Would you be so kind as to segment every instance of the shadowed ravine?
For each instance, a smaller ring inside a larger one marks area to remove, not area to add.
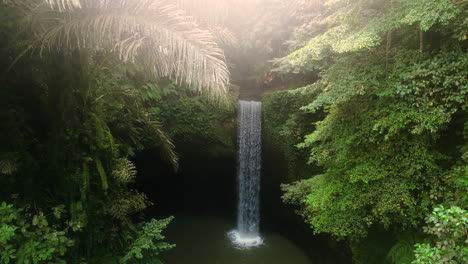
[[[238,184],[237,227],[234,231],[234,222],[232,218],[211,216],[177,215],[174,221],[167,230],[167,241],[177,244],[177,250],[165,253],[165,263],[172,264],[198,263],[209,264],[280,264],[289,263],[300,264],[315,263],[298,247],[283,236],[264,229],[260,233],[260,196],[262,161],[261,110],[262,106],[261,102],[240,100],[239,104],[238,121],[238,159],[237,178]]]
[[[262,103],[257,101],[239,101],[237,139],[237,158],[233,155],[229,158],[201,156],[193,147],[194,154],[182,162],[180,170],[172,176],[161,178],[154,178],[154,167],[164,168],[163,164],[154,164],[154,154],[146,153],[137,163],[140,169],[141,181],[139,185],[143,189],[147,188],[152,200],[159,201],[150,215],[159,218],[170,215],[175,215],[175,219],[164,232],[167,242],[176,244],[176,249],[162,253],[162,260],[167,264],[201,263],[206,264],[282,264],[286,263],[303,264],[322,264],[335,263],[333,254],[323,241],[301,241],[310,231],[307,226],[302,226],[302,220],[293,221],[285,215],[277,215],[280,202],[279,184],[273,182],[278,176],[283,174],[278,162],[268,155],[263,159],[268,146],[262,147]],[[274,205],[274,214],[269,208]],[[171,169],[167,167],[167,173],[170,174]],[[153,188],[168,186],[171,188]],[[154,181],[164,179],[164,182]]]

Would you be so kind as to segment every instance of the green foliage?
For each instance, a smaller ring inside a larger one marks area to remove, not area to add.
[[[309,194],[300,202],[304,207],[302,213],[317,232],[328,232],[340,237],[363,238],[371,226],[378,224],[385,226],[398,225],[402,228],[417,227],[430,207],[445,199],[450,199],[448,190],[455,190],[451,181],[444,176],[454,163],[448,161],[458,159],[459,153],[436,147],[446,128],[459,121],[453,119],[459,111],[464,111],[467,98],[468,86],[465,70],[468,66],[466,53],[460,50],[442,51],[432,56],[425,56],[413,51],[396,50],[390,65],[385,55],[387,51],[380,48],[345,54],[334,58],[330,65],[322,70],[318,81],[300,90],[313,98],[302,109],[313,114],[323,109],[327,114],[323,120],[315,123],[315,131],[305,136],[305,140],[296,146],[310,150],[310,163],[320,165],[326,172],[300,184],[309,188],[300,188]],[[286,194],[286,200],[296,202],[301,199],[292,196],[305,197],[292,186],[285,186],[285,191],[291,190],[291,194]],[[459,141],[461,130],[458,126],[456,133]],[[345,21],[357,22],[347,17]],[[372,23],[364,20],[359,23]],[[360,2],[354,8],[359,9]]]
[[[234,144],[230,137],[219,136],[221,131],[231,132],[234,126],[223,129],[225,119],[234,122],[233,109],[212,102],[186,86],[181,87],[174,81],[156,80],[137,67],[122,63],[106,52],[98,52],[92,56],[82,51],[71,51],[48,53],[41,60],[36,55],[27,60],[21,58],[7,75],[1,75],[0,104],[0,173],[1,199],[7,198],[12,193],[20,193],[19,205],[34,204],[40,208],[48,208],[56,218],[52,227],[49,223],[39,222],[40,229],[28,240],[17,234],[22,224],[2,226],[5,231],[5,245],[14,247],[1,251],[3,264],[10,256],[27,260],[19,263],[41,263],[46,261],[52,263],[116,263],[125,251],[129,250],[126,262],[139,263],[140,254],[146,256],[148,261],[157,262],[159,252],[170,246],[161,241],[160,232],[165,222],[149,222],[143,231],[139,231],[143,210],[152,204],[145,194],[132,189],[137,173],[135,166],[129,160],[138,151],[148,148],[159,148],[162,156],[177,169],[178,160],[173,143],[165,131],[168,127],[160,121],[174,122],[171,109],[179,100],[189,102],[179,110],[180,125],[174,131],[183,126],[200,128],[205,130],[192,130],[193,134],[207,133],[214,140],[230,143],[229,148],[234,152]],[[28,29],[24,29],[28,34],[14,35],[16,17],[12,15],[10,32],[2,26],[0,33],[7,39],[15,39],[18,43],[0,44],[1,72],[5,72],[17,56],[10,55],[10,46],[14,50],[21,50],[23,41],[32,34]],[[60,241],[66,238],[59,230],[62,225],[72,232],[66,233],[75,243],[65,252],[58,243],[53,244],[50,233],[55,234]],[[203,119],[192,125],[193,118],[182,119],[185,115],[196,118],[190,111],[201,112]],[[60,208],[50,209],[52,204],[66,203],[69,213]],[[0,10],[1,24],[7,11],[1,6]],[[22,244],[27,245],[27,253],[17,251]],[[44,219],[43,215],[38,212],[38,219]]]
[[[65,263],[64,256],[68,248],[73,245],[73,241],[67,237],[66,230],[62,231],[58,226],[49,222],[43,212],[39,212],[34,215],[24,208],[17,209],[13,205],[2,202],[0,206],[0,262],[5,264],[12,263],[28,264],[45,263]],[[64,206],[55,207],[53,214],[56,219],[60,219]]]
[[[386,258],[387,252],[391,251],[391,247],[394,242],[394,238],[391,232],[390,232],[376,228],[370,229],[370,231],[368,236],[364,239],[358,241],[354,240],[348,242],[350,249],[352,253],[352,263],[360,264],[379,263],[385,264],[389,263]],[[412,252],[410,249],[410,256],[412,256]],[[399,255],[403,252],[398,252]]]
[[[387,260],[391,263],[407,264],[411,263],[414,259],[414,254],[413,250],[414,246],[409,241],[405,240],[400,240],[388,251]]]
[[[389,109],[389,116],[376,125],[375,129],[386,131],[391,135],[401,129],[410,129],[413,134],[420,134],[426,131],[434,133],[445,127],[445,124],[449,123],[453,114],[465,107],[464,104],[468,98],[468,80],[464,71],[468,68],[468,57],[466,53],[453,51],[451,52],[442,52],[433,57],[425,59],[419,59],[413,54],[405,54],[396,58],[395,66],[389,81],[390,85],[378,95],[384,96],[391,93],[395,94],[395,99],[401,103]]]
[[[309,165],[318,166],[323,170],[308,170],[309,178],[282,187],[284,191],[283,201],[299,206],[298,213],[306,219],[316,233],[328,232],[338,239],[347,239],[353,254],[353,263],[409,263],[414,260],[411,246],[418,240],[402,238],[401,234],[418,234],[425,216],[438,204],[445,203],[466,206],[466,102],[468,98],[468,80],[466,74],[468,62],[464,40],[467,1],[398,1],[371,0],[367,1],[326,1],[325,6],[328,10],[315,16],[317,26],[308,32],[312,35],[308,43],[279,60],[279,72],[319,72],[319,80],[289,93],[294,96],[286,104],[300,103],[291,110],[282,111],[280,115],[286,116],[281,123],[293,122],[300,108],[304,113],[322,117],[304,130],[289,129],[304,136],[304,140],[294,143],[301,151],[308,151]],[[380,229],[389,230],[392,247],[380,240],[378,248],[388,248],[387,253],[367,254],[362,250],[370,239],[370,233]],[[459,247],[457,255],[464,251]]]
[[[161,232],[171,219],[149,221],[141,231],[135,221],[150,203],[145,195],[131,188],[136,176],[136,169],[129,159],[144,148],[158,148],[176,170],[178,157],[173,149],[218,155],[233,155],[235,151],[235,108],[210,102],[199,90],[218,95],[227,91],[227,72],[223,53],[215,42],[229,40],[229,33],[211,28],[210,20],[226,26],[234,16],[245,26],[232,26],[241,36],[243,50],[242,54],[228,54],[236,62],[241,56],[247,62],[237,74],[258,84],[261,78],[252,75],[267,68],[259,61],[290,48],[291,53],[278,61],[277,71],[299,73],[319,79],[303,88],[274,92],[264,97],[265,136],[268,142],[284,154],[288,166],[289,180],[300,180],[283,186],[285,202],[293,203],[316,233],[327,232],[339,239],[348,239],[355,263],[382,263],[387,255],[387,261],[405,263],[412,261],[407,247],[415,242],[402,237],[402,233],[417,233],[426,215],[438,204],[455,205],[450,209],[437,209],[426,231],[438,237],[418,245],[416,262],[465,261],[466,249],[462,236],[466,236],[465,211],[467,196],[466,162],[468,158],[466,108],[468,89],[466,43],[468,2],[455,0],[265,1],[217,1],[216,8],[209,9],[211,1],[179,1],[169,8],[160,8],[167,1],[116,1],[96,1],[54,0],[32,9],[38,1],[4,1],[0,5],[0,37],[8,41],[0,42],[0,72],[9,72],[0,76],[0,200],[7,199],[11,193],[19,193],[18,209],[4,203],[0,208],[0,262],[63,262],[115,263],[123,254],[122,263],[156,262],[160,252],[173,246],[163,242]],[[38,47],[43,56],[22,56],[33,47]],[[51,218],[26,206],[33,203],[38,208],[46,208]],[[190,6],[194,19],[175,11]],[[227,13],[232,4],[242,4],[243,8]],[[165,80],[143,75],[149,71]],[[281,44],[292,31],[286,47]],[[121,63],[139,61],[139,66]],[[213,9],[224,13],[212,16]],[[31,46],[31,36],[38,37]],[[72,247],[67,236],[76,242]],[[66,206],[52,207],[63,202]],[[33,16],[23,17],[25,11]],[[66,228],[74,232],[58,231]]]
[[[468,212],[465,210],[457,206],[452,206],[449,208],[445,208],[441,205],[434,208],[433,213],[426,218],[427,225],[424,229],[425,233],[435,236],[434,240],[435,244],[434,246],[428,243],[416,244],[415,254],[416,258],[412,263],[417,264],[422,263],[426,264],[453,263],[464,263],[468,262],[468,245],[466,239],[468,235]]]
[[[125,185],[131,183],[135,180],[137,172],[136,169],[135,165],[130,161],[126,159],[121,159],[117,161],[115,168],[112,173],[112,176],[120,183]]]
[[[277,91],[267,94],[263,98],[263,117],[264,123],[263,136],[267,145],[276,151],[280,151],[283,155],[287,163],[289,181],[298,180],[308,176],[311,170],[318,169],[307,164],[306,151],[297,148],[296,145],[303,141],[304,136],[314,127],[313,123],[321,118],[319,114],[304,113],[299,108],[311,98],[310,94],[300,91],[287,90],[283,91]]]
[[[85,2],[73,0],[45,0],[27,1],[17,0],[12,3],[4,2],[14,7],[20,6],[22,18],[27,24],[33,28],[35,37],[31,38],[26,50],[38,50],[41,55],[44,51],[53,49],[67,52],[77,50],[89,52],[96,54],[106,51],[123,62],[138,62],[147,71],[158,78],[173,78],[180,83],[184,83],[198,91],[202,91],[217,99],[223,99],[226,94],[229,78],[229,73],[224,58],[224,53],[218,46],[216,39],[210,31],[205,28],[201,28],[194,20],[173,3],[155,0],[149,1],[99,1]]]
[[[300,148],[311,148],[311,161],[327,169],[325,175],[317,176],[310,183],[309,195],[306,201],[309,221],[314,227],[316,232],[330,232],[338,236],[361,236],[366,234],[366,229],[378,221],[385,226],[397,223],[404,226],[417,224],[427,212],[425,208],[435,204],[430,200],[437,200],[444,196],[444,190],[449,183],[443,176],[442,165],[447,158],[431,146],[436,140],[429,134],[423,134],[411,126],[412,120],[408,114],[414,111],[414,117],[426,117],[430,121],[433,114],[420,111],[415,102],[404,101],[410,98],[395,100],[393,96],[387,97],[371,97],[364,95],[354,95],[342,103],[342,93],[337,92],[338,99],[333,98],[333,104],[324,120],[317,123],[316,131],[306,137],[304,143],[299,144]],[[444,97],[440,96],[441,100],[459,96],[460,92],[458,89]],[[450,117],[445,120],[435,120],[439,126],[448,124]],[[452,116],[451,109],[447,108],[443,113]],[[425,129],[430,130],[433,126],[423,123]],[[404,126],[395,123],[400,121],[405,122]],[[457,103],[454,108],[459,109],[461,104]],[[426,193],[430,198],[420,195]],[[385,125],[387,130],[380,130]],[[337,91],[330,89],[330,93]],[[318,101],[324,97],[317,97]]]
[[[197,146],[199,153],[203,153],[209,155],[233,155],[235,152],[235,119],[234,96],[228,95],[229,105],[224,105],[214,104],[205,96],[194,93],[185,86],[179,87],[173,82],[160,83],[162,84],[146,83],[138,90],[148,107],[150,116],[157,117],[163,127],[170,128],[169,135],[174,141],[180,153],[190,152],[193,146]]]
[[[430,205],[426,199],[415,194],[418,190],[430,192],[433,197],[441,197],[443,193],[441,188],[445,183],[440,176],[442,171],[436,164],[441,163],[445,157],[430,147],[434,141],[431,136],[423,135],[415,136],[408,132],[415,132],[410,126],[403,127],[389,123],[401,120],[408,123],[408,110],[413,109],[419,113],[419,108],[405,103],[404,101],[386,97],[375,98],[364,95],[353,95],[346,99],[340,89],[340,79],[337,86],[330,88],[326,97],[331,98],[333,103],[325,119],[317,123],[315,132],[307,136],[299,147],[311,149],[311,161],[328,169],[325,175],[317,176],[315,181],[311,182],[310,196],[307,200],[308,209],[313,216],[310,220],[316,231],[326,231],[341,236],[365,234],[366,229],[377,221],[385,225],[397,222],[404,225],[416,225],[418,220],[426,213],[413,206],[425,208]],[[393,105],[398,106],[392,117],[387,119],[389,100],[393,101]],[[387,131],[378,129],[382,124],[391,126]],[[395,134],[394,130],[398,131],[398,139],[391,140]],[[315,100],[323,100],[324,96],[320,97]],[[459,91],[455,90],[453,94],[457,95]],[[397,114],[405,117],[396,118]]]
[[[290,68],[283,67],[283,70],[292,70],[298,68],[312,69],[325,67],[330,64],[326,61],[335,54],[344,54],[352,52],[372,50],[382,44],[386,37],[387,45],[391,44],[391,32],[417,23],[420,30],[427,31],[436,25],[441,26],[446,25],[466,16],[467,3],[449,0],[434,1],[430,0],[403,0],[399,1],[389,0],[374,0],[372,1],[358,1],[352,4],[348,5],[341,1],[326,2],[324,6],[330,10],[322,13],[320,24],[324,24],[329,27],[321,34],[317,34],[303,47],[294,51],[287,58]],[[452,28],[455,37],[460,39],[460,35],[466,36],[466,29],[461,31],[457,28]]]
[[[145,194],[129,189],[127,186],[134,182],[137,172],[135,167],[128,159],[120,159],[116,161],[115,168],[112,173],[112,175],[116,181],[116,185],[110,198],[114,202],[108,206],[107,210],[110,216],[124,221],[128,221],[129,216],[144,210],[148,206],[153,204],[148,199]]]
[[[175,245],[160,241],[165,238],[162,234],[163,229],[172,221],[173,217],[170,217],[165,219],[159,220],[153,219],[145,223],[141,231],[139,231],[136,238],[133,242],[129,247],[126,254],[120,261],[120,263],[128,264],[135,263],[162,263],[156,258],[160,253],[175,247]]]
[[[22,67],[15,68],[13,73],[2,79],[1,99],[0,156],[3,164],[16,167],[0,177],[2,199],[6,199],[12,193],[19,193],[21,198],[17,205],[24,206],[33,203],[41,208],[51,208],[51,204],[64,203],[69,209],[69,215],[54,211],[54,215],[61,215],[57,222],[73,231],[68,235],[76,242],[61,259],[71,263],[82,261],[91,262],[99,256],[118,256],[134,238],[137,227],[134,220],[150,203],[145,195],[131,189],[130,185],[135,177],[127,158],[148,146],[160,148],[167,160],[176,167],[177,161],[173,144],[144,105],[142,100],[135,91],[140,84],[137,80],[148,80],[144,76],[136,78],[135,66],[123,65],[114,68],[116,60],[106,55],[91,57],[81,54],[51,54],[44,60],[19,61]]]
[[[400,23],[410,24],[419,23],[420,30],[426,31],[430,29],[435,24],[439,23],[447,25],[458,15],[463,12],[464,5],[460,2],[448,0],[435,1],[427,0],[411,1],[407,0],[401,2],[401,8],[402,12],[406,11]]]

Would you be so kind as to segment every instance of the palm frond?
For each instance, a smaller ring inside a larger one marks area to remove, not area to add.
[[[161,125],[156,121],[151,121],[147,120],[145,123],[147,126],[148,131],[152,133],[159,139],[162,146],[161,150],[162,152],[162,157],[166,158],[171,164],[175,170],[177,170],[179,166],[179,158],[176,152],[175,151],[175,146],[171,139],[170,138],[162,129]]]
[[[161,151],[161,156],[173,166],[174,170],[177,170],[179,165],[178,162],[179,158],[175,150],[175,146],[170,137],[165,133],[161,124],[148,113],[143,105],[142,99],[136,94],[135,90],[119,87],[113,92],[119,95],[119,99],[121,99],[124,106],[128,111],[135,115],[136,119],[139,120],[145,131],[154,141],[156,145]],[[107,93],[101,95],[94,100],[94,103],[98,103],[102,98],[112,93]]]
[[[45,0],[51,7],[51,8],[59,10],[69,10],[77,8],[81,8],[81,1],[79,0]]]
[[[190,14],[198,20],[205,22],[209,24],[221,24],[229,18],[229,14],[233,7],[234,2],[239,3],[246,0],[165,0],[165,2],[169,4],[173,4],[183,10],[187,10]]]
[[[240,47],[238,39],[236,37],[233,32],[226,27],[220,26],[215,26],[217,25],[213,26],[208,26],[208,30],[212,33],[217,41],[217,43],[223,47],[227,47],[236,48]]]
[[[62,50],[85,49],[95,51],[104,51],[115,52],[123,62],[137,62],[153,73],[156,78],[167,77],[174,78],[180,83],[185,83],[199,92],[205,92],[219,99],[225,97],[229,80],[229,72],[225,62],[223,50],[217,44],[215,36],[208,30],[203,29],[194,20],[183,11],[161,0],[40,0],[46,2],[46,8],[36,9],[35,13],[39,19],[40,29],[34,46],[41,54],[47,50]]]

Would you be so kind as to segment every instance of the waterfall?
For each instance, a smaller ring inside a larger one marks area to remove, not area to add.
[[[238,231],[242,237],[257,237],[259,230],[259,222],[260,218],[259,211],[260,174],[261,166],[261,102],[256,102],[240,101],[239,122],[239,133],[238,137],[239,147],[238,155],[239,165],[238,171],[239,193],[238,216]]]
[[[260,245],[263,241],[259,235],[260,209],[260,183],[261,161],[261,102],[249,101],[245,101],[239,100],[239,113],[238,118],[239,122],[238,137],[238,188],[239,194],[238,209],[237,230],[233,231],[229,233],[234,243],[241,247],[247,247]]]

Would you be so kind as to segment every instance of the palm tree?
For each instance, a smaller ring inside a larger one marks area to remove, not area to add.
[[[176,0],[1,0],[5,4],[14,7],[25,14],[26,25],[32,25],[34,34],[28,47],[19,57],[32,50],[42,54],[47,51],[83,51],[84,54],[89,53],[106,52],[115,54],[123,62],[132,62],[140,65],[146,70],[153,74],[156,79],[164,77],[174,79],[191,87],[198,92],[203,92],[220,102],[224,102],[229,82],[229,72],[225,62],[224,54],[217,42],[229,41],[230,34],[222,34],[223,30],[209,30],[210,26],[183,11],[184,6]],[[146,112],[132,92],[122,93],[131,98],[126,107],[144,121],[146,130],[161,142],[165,157],[177,168],[177,155],[174,150],[174,145],[155,120],[150,120]],[[10,172],[7,160],[1,160],[0,165],[2,171]]]
[[[93,52],[104,51],[115,53],[124,62],[136,62],[152,73],[156,78],[167,77],[175,79],[180,83],[184,83],[198,91],[205,92],[217,99],[221,99],[225,96],[229,79],[229,72],[226,65],[223,52],[216,42],[215,36],[208,30],[200,26],[193,18],[167,0],[2,0],[7,4],[19,6],[30,11],[32,21],[37,33],[30,48],[42,53],[46,50],[88,50]]]

